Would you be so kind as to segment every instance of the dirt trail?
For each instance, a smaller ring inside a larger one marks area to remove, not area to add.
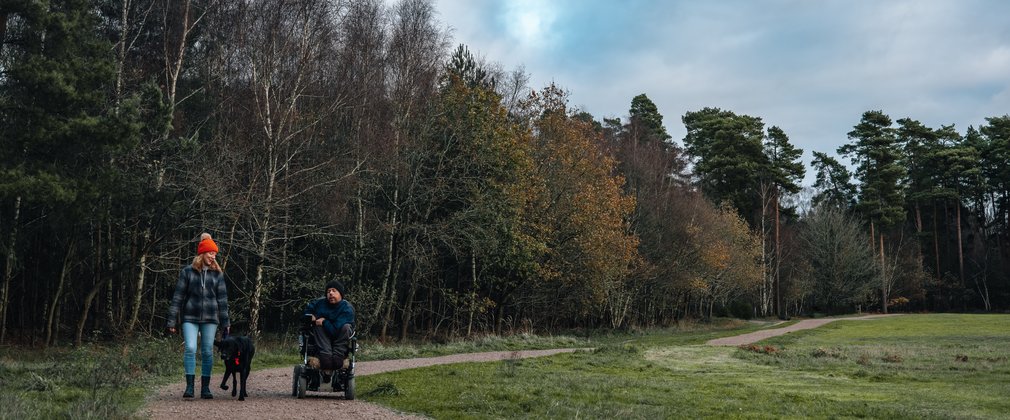
[[[164,386],[149,397],[145,406],[140,413],[153,419],[199,418],[214,419],[334,419],[381,419],[400,418],[417,419],[422,417],[401,413],[359,400],[347,401],[338,393],[308,393],[305,399],[299,400],[291,396],[292,376],[292,367],[259,370],[252,372],[247,384],[248,397],[244,402],[230,396],[231,390],[225,391],[218,388],[223,372],[221,366],[215,366],[215,373],[212,377],[212,390],[215,396],[214,400],[186,399],[180,398],[185,383],[179,382]],[[363,362],[357,364],[355,370],[357,376],[450,363],[495,361],[517,357],[523,358],[544,356],[575,351],[577,349],[552,349],[461,354],[437,357]]]
[[[816,328],[831,322],[841,320],[867,320],[897,315],[898,314],[882,314],[878,315],[869,315],[857,317],[845,318],[827,318],[802,320],[795,324],[783,328],[763,330],[741,335],[710,340],[706,344],[716,346],[736,346],[750,344],[765,339],[786,334],[795,331]]]

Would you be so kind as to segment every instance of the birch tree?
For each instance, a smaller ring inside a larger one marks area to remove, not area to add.
[[[237,9],[234,16],[237,43],[234,51],[224,51],[228,73],[220,109],[223,122],[219,138],[223,142],[220,150],[207,149],[204,171],[209,174],[205,201],[221,201],[224,214],[233,215],[227,226],[226,243],[237,253],[250,255],[249,266],[244,267],[249,284],[240,284],[233,294],[248,305],[249,330],[254,336],[259,333],[260,315],[278,274],[284,269],[282,254],[291,240],[318,232],[318,228],[300,222],[297,204],[308,192],[332,186],[356,170],[354,166],[342,165],[345,154],[334,134],[332,119],[346,102],[330,72],[339,44],[336,28],[340,16],[335,4],[325,1],[311,1],[292,4],[280,0],[250,3]],[[216,163],[211,154],[225,156]]]

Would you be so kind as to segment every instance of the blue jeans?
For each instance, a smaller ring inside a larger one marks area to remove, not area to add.
[[[184,322],[182,325],[182,330],[185,343],[184,358],[184,367],[186,375],[195,375],[195,355],[197,347],[197,337],[198,331],[201,338],[201,376],[207,377],[211,376],[213,364],[213,343],[218,325],[214,323],[198,323]]]

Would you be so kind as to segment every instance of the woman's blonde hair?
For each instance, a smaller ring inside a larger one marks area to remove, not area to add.
[[[204,267],[203,254],[198,254],[194,259],[192,263],[192,267],[197,271],[201,271]],[[214,271],[222,272],[223,271],[220,267],[216,260],[212,260],[212,264],[208,265],[207,269]]]

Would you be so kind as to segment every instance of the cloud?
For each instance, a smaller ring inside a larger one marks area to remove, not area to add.
[[[1010,104],[1010,3],[990,0],[831,0],[819,1],[793,0],[692,2],[573,0],[487,1],[439,0],[437,4],[447,22],[460,28],[455,38],[510,69],[524,64],[536,88],[553,81],[571,92],[572,103],[599,117],[626,116],[632,97],[645,92],[658,106],[669,132],[678,140],[685,134],[679,117],[708,105],[763,118],[767,125],[779,125],[802,149],[834,153],[865,111],[879,109],[895,118],[912,117],[931,127],[954,123],[962,133],[970,125],[982,125],[985,117],[1004,115]]]
[[[522,50],[531,49],[539,49],[551,45],[556,38],[552,27],[558,14],[550,2],[537,0],[515,0],[505,4],[503,8],[502,20],[506,31],[510,37],[518,43],[515,47]]]

